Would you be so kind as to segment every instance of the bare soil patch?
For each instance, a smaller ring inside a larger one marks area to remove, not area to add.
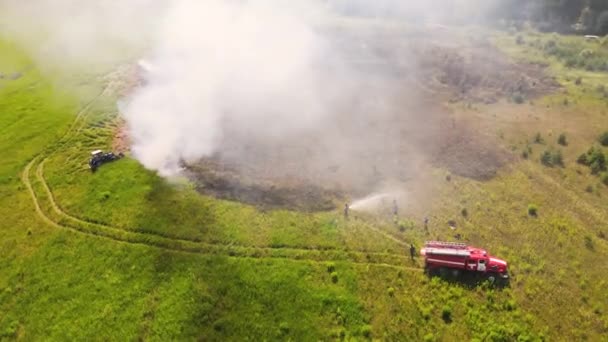
[[[456,123],[454,120],[452,126],[444,125],[442,127],[441,139],[436,147],[436,151],[432,155],[432,163],[437,166],[443,167],[449,170],[452,174],[481,181],[488,180],[494,177],[499,169],[515,159],[513,155],[499,146],[490,138],[480,134],[461,122]]]
[[[513,63],[485,41],[472,40],[456,41],[442,32],[440,37],[434,34],[404,36],[393,33],[385,35],[381,32],[354,32],[336,30],[335,35],[336,43],[342,47],[350,67],[360,73],[360,83],[349,85],[358,91],[359,96],[338,100],[334,114],[316,127],[285,136],[270,137],[251,128],[229,120],[224,121],[222,146],[214,155],[187,166],[185,171],[201,193],[251,204],[266,209],[285,208],[309,211],[330,210],[353,198],[367,195],[391,184],[411,184],[413,188],[422,189],[428,165],[444,168],[453,174],[482,181],[490,178],[515,158],[493,138],[485,135],[464,119],[458,119],[443,103],[450,101],[476,101],[490,103],[517,93],[529,99],[556,90],[558,84],[543,73],[543,66]],[[117,132],[115,148],[120,151],[128,142],[125,130]]]
[[[114,135],[112,143],[112,150],[116,153],[125,153],[129,151],[131,143],[127,128],[124,122],[120,122],[117,126],[114,131]]]
[[[422,69],[426,71],[426,83],[437,90],[443,88],[450,93],[452,101],[468,101],[489,104],[497,102],[500,98],[508,98],[513,99],[517,97],[523,101],[536,98],[555,91],[560,87],[555,78],[547,75],[544,71],[545,65],[520,62],[515,63],[488,42],[483,40],[465,42],[463,46],[456,47],[439,45],[428,45],[420,48],[424,57],[422,61]]]
[[[295,180],[291,183],[283,181],[251,181],[244,177],[240,177],[237,170],[228,170],[210,158],[196,165],[187,166],[187,174],[195,181],[197,190],[208,195],[212,195],[218,198],[242,202],[253,205],[263,210],[276,209],[287,209],[314,212],[318,211],[333,210],[336,206],[336,200],[341,199],[344,195],[334,190],[328,190],[314,184],[308,184],[300,180]]]

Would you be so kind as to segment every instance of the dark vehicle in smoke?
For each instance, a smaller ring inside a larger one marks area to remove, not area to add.
[[[112,152],[105,153],[101,150],[96,150],[91,153],[91,158],[89,162],[89,166],[92,172],[96,171],[98,167],[105,163],[121,159],[125,154],[121,153],[116,154]]]

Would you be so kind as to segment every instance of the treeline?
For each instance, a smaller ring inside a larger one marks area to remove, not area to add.
[[[564,33],[571,33],[605,35],[608,34],[608,0],[495,0],[497,2],[491,17],[499,18],[508,22],[518,24],[529,23],[542,31],[552,31]]]
[[[608,33],[608,0],[437,0],[415,1],[393,0],[318,0],[326,3],[331,8],[339,13],[354,16],[396,18],[412,23],[426,23],[467,24],[498,25],[505,26],[530,24],[538,30],[552,32],[604,35]]]

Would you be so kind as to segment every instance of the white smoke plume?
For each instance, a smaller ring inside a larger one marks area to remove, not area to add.
[[[313,140],[319,147],[317,152],[319,169],[329,163],[338,163],[351,170],[362,170],[361,166],[347,159],[364,144],[371,147],[361,153],[373,154],[379,150],[388,153],[386,132],[376,132],[364,142],[359,138],[373,121],[390,114],[387,109],[390,96],[404,102],[403,94],[408,93],[393,85],[390,77],[384,77],[383,85],[368,86],[378,74],[395,75],[393,62],[408,73],[415,68],[407,52],[391,63],[387,59],[374,65],[379,68],[362,76],[349,58],[379,60],[386,47],[367,49],[367,44],[376,40],[372,37],[363,38],[343,27],[327,23],[334,17],[369,17],[419,24],[448,16],[455,12],[480,12],[480,0],[436,0],[422,3],[393,0],[141,0],[115,1],[48,0],[0,0],[0,34],[20,43],[43,69],[102,70],[114,64],[143,57],[146,67],[142,69],[144,84],[127,99],[121,100],[121,111],[126,118],[133,144],[132,153],[144,166],[166,176],[178,172],[182,161],[191,162],[212,154],[231,138],[226,129],[263,138],[266,144],[300,134],[314,128]],[[329,115],[341,117],[328,120]]]
[[[163,0],[95,1],[69,0],[1,0],[0,5],[0,34],[3,39],[10,39],[23,46],[41,69],[74,72],[106,69],[111,65],[130,57],[129,54],[143,48],[152,41],[155,26],[159,18],[166,9],[168,2]]]
[[[180,161],[194,161],[215,152],[222,133],[221,122],[231,117],[237,125],[247,124],[251,130],[263,130],[266,135],[284,134],[294,129],[312,125],[325,114],[315,83],[320,75],[315,65],[324,54],[323,39],[315,33],[306,16],[294,11],[296,6],[279,1],[178,0],[174,2],[166,13],[157,37],[157,42],[149,59],[151,66],[145,73],[145,85],[134,94],[124,111],[133,141],[133,154],[148,168],[167,174],[177,172]]]

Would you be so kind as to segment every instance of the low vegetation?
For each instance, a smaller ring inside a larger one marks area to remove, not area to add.
[[[598,139],[599,143],[603,146],[608,146],[608,130],[600,135]]]
[[[537,216],[538,214],[538,209],[537,205],[533,204],[529,204],[527,209],[528,215],[533,216]]]
[[[577,160],[578,163],[583,165],[588,166],[592,174],[596,175],[601,173],[607,170],[607,165],[606,156],[601,148],[597,147],[591,147],[587,152],[580,155]]]
[[[563,146],[567,146],[568,145],[567,138],[565,133],[561,133],[558,138],[557,141],[558,144]]]
[[[558,166],[563,168],[564,164],[562,153],[560,150],[546,150],[541,153],[540,160],[541,163],[546,166],[551,167]]]
[[[547,40],[555,40],[556,51],[570,51],[574,37],[521,32],[521,44],[499,33],[498,45],[516,58],[538,58],[535,40],[539,40],[549,69],[568,93],[549,94],[517,106],[508,99],[487,110],[456,112],[460,115],[474,115],[480,125],[500,126],[504,142],[527,159],[513,161],[493,177],[483,181],[469,179],[436,167],[428,176],[436,185],[424,191],[435,196],[428,206],[395,216],[357,216],[345,221],[340,211],[311,213],[283,210],[263,211],[249,205],[202,196],[187,182],[170,184],[129,158],[106,165],[93,175],[86,169],[87,154],[94,148],[110,149],[118,121],[114,113],[115,95],[102,95],[85,112],[80,110],[102,90],[102,84],[83,81],[96,78],[89,74],[63,86],[78,88],[82,98],[59,91],[52,80],[38,72],[16,46],[0,41],[0,70],[28,70],[19,80],[0,80],[0,148],[3,156],[0,165],[0,313],[0,340],[385,340],[408,341],[472,340],[485,341],[602,340],[608,327],[606,265],[597,261],[607,258],[608,188],[605,151],[597,137],[597,129],[605,120],[605,99],[596,89],[597,83],[608,84],[600,68],[589,71],[586,64],[597,52],[559,55],[544,49]],[[406,249],[411,242],[420,247],[428,239],[455,240],[456,233],[462,240],[484,247],[510,262],[511,282],[506,288],[496,288],[487,283],[471,286],[463,282],[424,275],[420,258],[411,261]],[[585,59],[585,65],[565,67],[569,57]],[[571,72],[586,72],[578,86]],[[427,214],[430,218],[427,229],[420,223]],[[550,133],[568,131],[557,136]]]

